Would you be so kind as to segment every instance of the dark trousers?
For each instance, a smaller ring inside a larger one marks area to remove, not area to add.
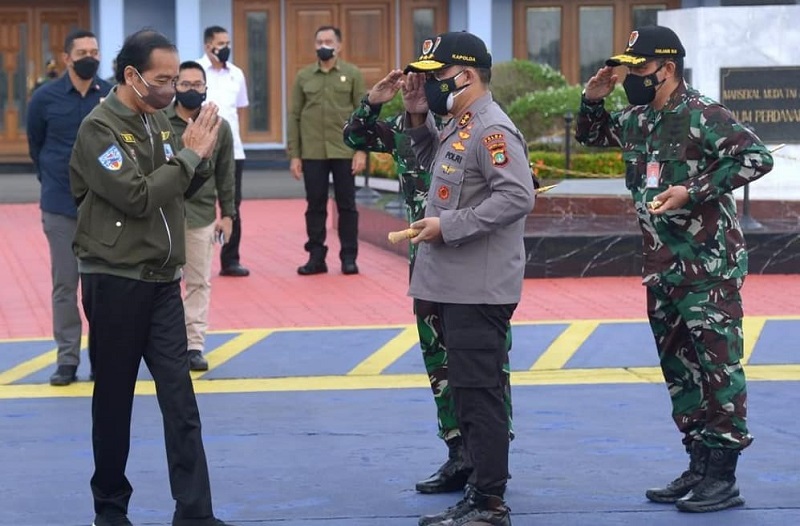
[[[90,345],[94,352],[95,381],[92,403],[92,438],[95,467],[91,482],[95,511],[98,515],[112,516],[127,512],[132,488],[125,474],[130,445],[130,427],[135,385],[140,362],[143,357],[154,379],[158,403],[162,413],[171,491],[176,504],[173,526],[210,524],[213,517],[207,464],[201,436],[201,422],[189,372],[184,315],[179,281],[164,283],[145,282],[103,274],[81,274],[84,311],[89,323]]]
[[[341,261],[355,261],[358,250],[358,213],[355,201],[355,183],[352,171],[352,159],[309,160],[303,159],[302,164],[307,203],[307,208],[305,216],[308,240],[304,249],[309,252],[312,259],[320,261],[325,259],[328,250],[325,245],[326,235],[327,206],[329,187],[329,173],[333,174],[334,195],[338,213],[338,233],[341,247],[340,256]]]
[[[235,160],[235,216],[232,222],[232,230],[230,240],[221,247],[220,254],[221,269],[229,268],[240,264],[240,252],[239,252],[241,236],[241,222],[240,207],[242,200],[242,180],[244,160]]]
[[[483,493],[503,497],[508,476],[509,430],[508,414],[504,401],[508,377],[503,368],[508,359],[506,340],[508,329],[516,304],[502,305],[490,305],[440,304],[440,314],[444,342],[447,349],[448,371],[448,382],[453,394],[459,426],[464,444],[474,469],[469,481],[477,490]]]

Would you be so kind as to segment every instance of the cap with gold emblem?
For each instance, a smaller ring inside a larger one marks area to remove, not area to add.
[[[669,28],[662,26],[644,26],[631,32],[625,52],[610,58],[606,61],[606,65],[611,66],[625,65],[630,66],[639,66],[650,60],[661,58],[676,57],[685,57],[685,50],[677,34]]]
[[[492,65],[492,58],[483,40],[471,33],[464,31],[443,33],[432,39],[428,39],[423,42],[422,53],[417,61],[409,63],[403,72],[429,72],[438,70],[451,65],[460,65],[490,69]]]

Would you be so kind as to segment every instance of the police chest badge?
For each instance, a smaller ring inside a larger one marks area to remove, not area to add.
[[[492,165],[500,167],[505,166],[508,162],[508,156],[506,150],[506,144],[504,134],[499,133],[495,133],[487,136],[482,139],[484,145],[489,151],[491,157]]]
[[[163,146],[165,157],[168,162],[174,155],[173,150],[170,143],[164,143]]]
[[[110,171],[117,171],[121,169],[123,162],[123,157],[121,152],[117,145],[111,145],[106,151],[101,154],[98,158],[99,163],[106,169]]]

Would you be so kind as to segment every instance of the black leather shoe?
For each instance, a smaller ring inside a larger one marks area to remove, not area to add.
[[[77,381],[77,366],[59,365],[54,374],[49,378],[50,385],[57,386],[66,386],[76,381]]]
[[[209,367],[207,360],[203,356],[201,351],[197,350],[189,350],[189,364],[190,370],[195,371],[207,371]]]
[[[304,266],[298,267],[297,272],[300,275],[312,275],[316,274],[327,273],[328,271],[327,264],[323,261],[319,261],[309,260]]]
[[[356,261],[343,261],[341,270],[343,274],[348,275],[354,275],[359,273],[359,270],[355,262]]]
[[[239,264],[237,264],[221,269],[220,274],[221,276],[238,277],[247,277],[250,273],[248,269],[244,267]]]

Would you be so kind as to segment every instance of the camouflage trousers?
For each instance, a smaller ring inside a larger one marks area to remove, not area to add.
[[[429,378],[437,410],[438,436],[446,441],[460,435],[454,402],[448,382],[448,365],[446,348],[441,337],[442,331],[440,318],[435,304],[424,300],[414,299],[414,307],[420,344],[426,370]],[[506,375],[504,401],[508,416],[509,434],[513,440],[512,408],[510,382],[510,364],[506,362],[503,368]],[[511,330],[509,326],[506,339],[507,350],[511,350]]]
[[[647,308],[649,320],[658,351],[660,364],[672,403],[672,416],[679,430],[684,434],[683,443],[688,446],[692,440],[701,440],[709,446],[743,449],[753,441],[746,424],[747,401],[745,372],[740,361],[743,355],[742,305],[740,293],[741,278],[700,285],[680,286],[655,285],[647,287]]]

